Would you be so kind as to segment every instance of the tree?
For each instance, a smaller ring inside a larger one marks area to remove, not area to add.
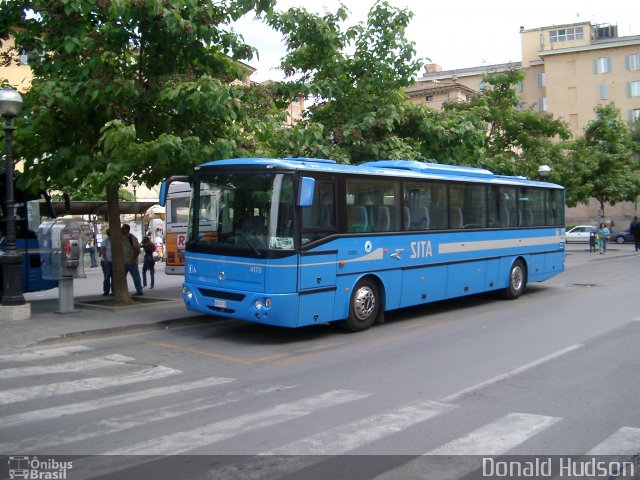
[[[634,201],[640,192],[640,180],[633,172],[639,166],[633,156],[633,146],[629,129],[620,116],[620,112],[614,103],[594,108],[596,119],[589,122],[585,129],[583,137],[576,140],[572,147],[566,165],[568,189],[571,194],[567,196],[567,204],[573,206],[579,202],[586,203],[592,198],[598,199],[603,217],[605,203],[614,204],[621,201]]]
[[[342,29],[342,23],[347,19],[348,11],[341,6],[335,14],[327,12],[322,16],[297,8],[268,16],[269,24],[284,35],[288,52],[280,65],[289,80],[281,86],[292,98],[300,94],[314,96],[316,101],[309,111],[306,121],[291,130],[281,132],[281,138],[287,139],[274,146],[279,149],[288,145],[295,150],[290,153],[307,152],[330,153],[340,161],[356,163],[375,158],[411,158],[418,154],[411,141],[402,137],[397,130],[408,107],[403,90],[421,66],[421,61],[415,57],[414,44],[406,39],[405,31],[413,14],[406,10],[393,8],[387,2],[379,1],[370,9],[366,23]]]
[[[106,0],[8,0],[0,3],[0,38],[15,37],[17,46],[30,52],[29,63],[34,76],[15,134],[16,154],[24,158],[29,172],[22,187],[63,189],[82,183],[106,192],[113,249],[114,282],[116,301],[126,303],[131,301],[127,291],[119,230],[118,188],[132,178],[148,186],[155,185],[167,175],[190,172],[193,166],[204,161],[237,155],[255,142],[247,132],[256,120],[248,118],[246,112],[267,111],[248,99],[252,93],[232,82],[245,74],[244,67],[236,60],[249,59],[254,51],[228,28],[232,21],[251,11],[260,14],[270,11],[275,0],[146,0],[125,1]],[[243,109],[244,103],[251,103],[255,108]],[[267,123],[271,120],[267,114],[262,121]]]
[[[464,120],[474,123],[477,128],[484,128],[484,141],[482,147],[471,150],[480,153],[477,157],[466,158],[467,164],[488,168],[496,173],[508,175],[521,175],[536,179],[538,167],[542,164],[554,165],[561,162],[563,154],[562,140],[569,139],[570,133],[565,123],[550,114],[536,111],[532,108],[522,108],[516,85],[524,79],[524,71],[512,69],[505,72],[490,73],[483,76],[483,87],[481,92],[465,102],[460,101],[446,103],[444,109],[445,115],[459,114],[463,118],[456,121],[462,125]]]

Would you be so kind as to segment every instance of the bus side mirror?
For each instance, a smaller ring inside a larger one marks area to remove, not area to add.
[[[315,186],[315,179],[310,177],[302,177],[301,180],[298,202],[298,207],[311,207],[313,203],[314,192]]]

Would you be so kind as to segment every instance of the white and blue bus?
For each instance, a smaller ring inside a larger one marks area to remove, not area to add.
[[[494,290],[502,291],[507,298],[518,298],[528,283],[543,281],[564,271],[564,188],[558,185],[519,177],[495,175],[486,169],[396,160],[375,161],[356,166],[336,164],[333,160],[301,158],[270,159],[241,158],[210,162],[197,167],[192,177],[192,194],[185,256],[184,301],[188,310],[283,327],[300,327],[339,320],[349,331],[361,331],[384,319],[385,311]]]

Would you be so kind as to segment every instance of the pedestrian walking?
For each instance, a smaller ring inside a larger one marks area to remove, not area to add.
[[[111,246],[111,242],[109,236],[109,229],[106,229],[103,238],[100,250],[100,263],[103,274],[103,296],[112,295],[113,291],[112,265]]]
[[[145,236],[143,239],[141,244],[144,255],[143,259],[142,276],[143,287],[147,287],[147,277],[146,273],[149,272],[150,278],[150,284],[149,288],[152,289],[154,288],[155,264],[154,254],[155,250],[155,245],[151,240],[150,236]]]
[[[140,272],[138,266],[138,260],[140,253],[140,244],[138,240],[134,235],[130,233],[130,226],[124,223],[121,227],[122,242],[123,248],[126,274],[130,274],[134,283],[136,292],[134,296],[143,296],[143,289],[140,276]]]
[[[634,237],[635,249],[636,252],[640,251],[640,223],[637,216],[634,216],[633,219],[630,224],[629,231],[633,236]]]
[[[90,259],[90,267],[94,268],[98,266],[97,262],[96,253],[95,239],[92,237],[88,239],[88,248]]]
[[[599,243],[599,249],[601,255],[607,253],[607,241],[610,235],[610,231],[604,222],[601,222],[597,230],[596,234],[596,238]]]

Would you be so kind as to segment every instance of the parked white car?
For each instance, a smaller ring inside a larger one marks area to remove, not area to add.
[[[590,238],[591,232],[595,232],[595,225],[579,225],[572,228],[566,232],[565,237],[567,243],[574,242],[583,242],[588,243]]]

